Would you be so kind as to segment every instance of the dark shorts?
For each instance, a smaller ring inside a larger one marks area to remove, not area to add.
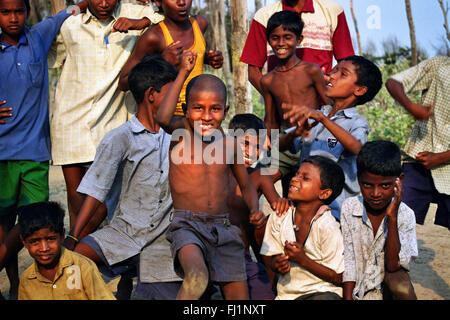
[[[437,203],[437,209],[435,217],[435,224],[446,227],[450,230],[450,195],[443,194],[438,192],[435,187],[432,176],[430,171],[420,164],[416,163],[403,163],[403,170],[404,176],[402,201],[410,207],[415,213],[417,223],[422,225],[424,223],[426,215],[429,209],[430,203]]]
[[[0,183],[2,192],[0,194],[0,216],[7,215],[15,212],[17,208],[26,205],[37,202],[47,201],[49,197],[49,185],[48,181],[49,167],[49,162],[21,161],[0,161]]]
[[[197,245],[202,251],[209,273],[210,280],[216,282],[230,282],[243,281],[247,280],[244,255],[245,253],[245,248],[241,238],[241,229],[229,223],[228,214],[220,215],[201,213],[196,214],[188,210],[175,210],[172,221],[167,232],[167,238],[171,245],[172,255],[174,259],[174,270],[182,279],[184,275],[183,271],[177,257],[178,251],[184,246],[191,244]]]

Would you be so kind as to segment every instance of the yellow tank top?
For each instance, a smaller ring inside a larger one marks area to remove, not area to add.
[[[192,78],[203,73],[204,58],[206,47],[205,41],[201,30],[195,18],[190,17],[190,19],[193,30],[194,40],[193,44],[188,50],[197,50],[197,59],[194,68],[184,83],[180,95],[181,101],[177,105],[174,115],[178,115],[183,116],[182,103],[185,103],[185,93],[187,85]],[[163,21],[159,22],[159,24],[163,33],[167,46],[174,42],[172,37],[167,27]]]

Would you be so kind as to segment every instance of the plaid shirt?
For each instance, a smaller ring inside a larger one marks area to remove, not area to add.
[[[393,79],[403,84],[405,92],[408,93],[415,91],[423,91],[422,104],[427,105],[434,105],[433,114],[428,120],[422,121],[417,120],[412,130],[411,136],[405,146],[404,151],[408,156],[414,159],[417,154],[424,151],[436,153],[441,153],[450,150],[450,110],[449,106],[450,98],[450,57],[445,57],[441,56],[426,60],[415,66],[393,76]],[[441,193],[450,194],[450,163],[446,163],[432,169],[431,172],[436,189]]]
[[[83,14],[69,17],[62,26],[49,56],[49,67],[57,68],[62,66],[62,72],[56,89],[55,104],[54,110],[50,110],[52,155],[53,165],[59,165],[88,162],[93,161],[98,144],[107,132],[125,123],[136,108],[136,103],[130,92],[123,92],[117,89],[120,71],[128,59],[142,31],[134,30],[127,33],[111,32],[112,27],[119,17],[139,19],[147,16],[153,24],[159,22],[163,17],[153,12],[152,6],[124,3],[118,5],[110,20],[100,21],[88,10]]]

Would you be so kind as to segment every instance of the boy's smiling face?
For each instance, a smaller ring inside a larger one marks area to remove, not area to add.
[[[257,161],[260,153],[259,141],[259,137],[256,135],[251,134],[249,135],[243,135],[236,137],[236,139],[243,153],[244,159],[244,164],[246,168],[250,167],[251,165]]]
[[[94,16],[96,16],[99,20],[103,20],[107,19],[111,17],[116,7],[119,0],[89,0],[89,9]]]
[[[329,80],[326,87],[326,96],[333,99],[345,99],[363,95],[367,90],[367,88],[363,86],[357,85],[358,78],[355,65],[350,61],[343,60],[339,62],[335,68],[334,67],[331,73],[330,72]]]
[[[213,134],[215,130],[219,129],[223,120],[224,120],[228,110],[228,108],[225,103],[223,94],[217,90],[210,90],[194,89],[189,93],[188,104],[186,114],[186,118],[194,132],[195,133],[201,136],[209,136]]]
[[[62,235],[53,231],[48,228],[44,228],[36,231],[25,239],[22,240],[24,245],[27,249],[31,257],[36,261],[39,266],[45,267],[53,267],[57,264],[60,254],[61,249]]]
[[[277,58],[281,60],[285,60],[289,58],[294,55],[296,48],[301,42],[303,38],[302,37],[298,38],[293,32],[286,29],[281,25],[280,25],[271,32],[269,36],[268,42]]]
[[[21,0],[0,0],[0,28],[2,29],[1,40],[6,43],[16,45],[22,31],[24,27],[27,16],[27,9],[24,2]]]
[[[375,213],[383,213],[390,203],[394,194],[395,181],[397,177],[393,176],[384,176],[373,174],[366,171],[359,175],[358,180],[363,198],[365,203],[369,208],[366,207],[370,212]]]
[[[311,202],[316,200],[328,198],[331,194],[331,189],[321,189],[322,185],[320,176],[321,172],[320,168],[310,163],[306,162],[302,163],[296,174],[292,179],[290,185],[288,196],[288,198],[294,201],[300,201]]]

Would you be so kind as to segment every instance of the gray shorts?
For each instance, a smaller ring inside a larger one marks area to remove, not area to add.
[[[209,272],[210,280],[216,282],[233,282],[246,280],[245,248],[241,238],[241,232],[239,228],[229,223],[228,214],[218,215],[199,212],[198,214],[188,210],[175,210],[172,221],[167,232],[167,238],[171,245],[172,255],[174,259],[174,270],[182,279],[184,275],[183,271],[177,257],[178,251],[184,246],[190,244],[196,244],[202,251]]]

